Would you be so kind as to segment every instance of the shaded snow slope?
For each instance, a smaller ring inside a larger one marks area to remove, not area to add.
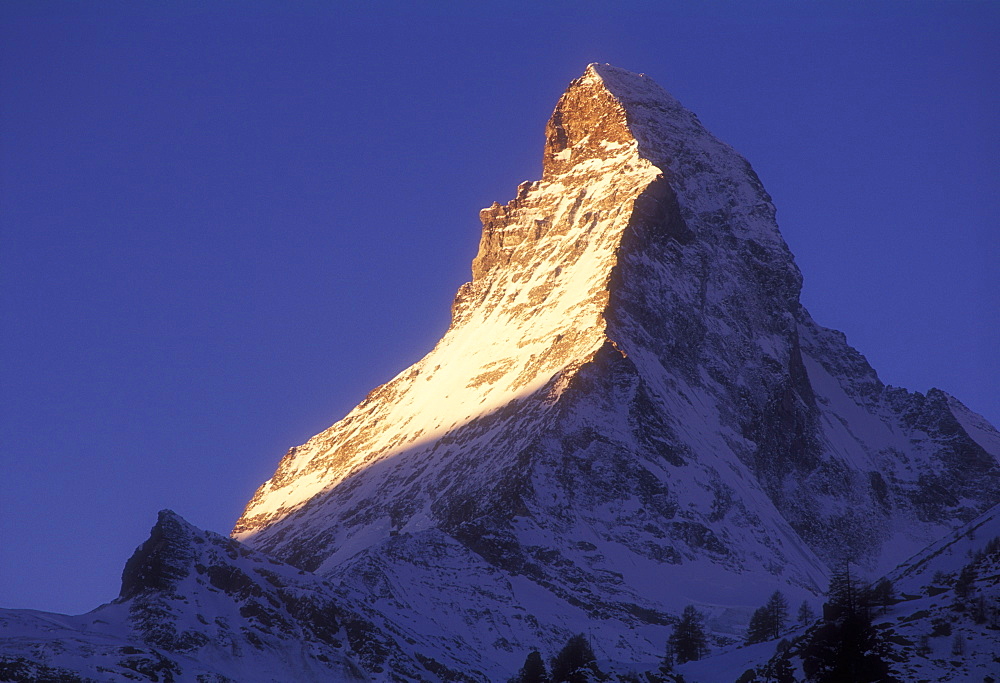
[[[996,681],[1000,675],[1000,506],[996,506],[919,552],[887,575],[894,589],[891,604],[873,608],[873,623],[884,648],[881,656],[899,682]],[[720,656],[677,667],[689,683],[714,683],[733,680],[747,670],[758,669],[757,681],[765,680],[763,672],[769,660],[774,664],[777,640],[746,647],[733,649]],[[791,662],[802,677],[802,658],[810,637],[821,624],[818,620],[807,632],[800,628],[782,635],[790,647]]]
[[[378,630],[360,608],[320,578],[267,557],[225,537],[196,529],[171,511],[163,511],[148,540],[138,548],[124,569],[120,598],[86,614],[71,616],[27,610],[0,610],[0,681],[157,681],[242,682],[331,681],[438,680],[420,662],[434,660],[408,647],[405,653],[393,638]]]
[[[894,606],[882,619],[886,633],[895,650],[895,667],[903,680],[965,680],[974,681],[987,680],[987,675],[1000,680],[1000,506],[996,506],[910,559],[889,575],[903,601]]]
[[[449,666],[495,681],[514,672],[532,646],[551,654],[571,633],[590,631],[600,658],[624,662],[656,660],[676,613],[690,602],[701,606],[719,637],[739,638],[749,613],[780,587],[794,603],[824,590],[830,564],[849,558],[875,576],[1000,500],[1000,434],[954,399],[935,389],[924,395],[887,387],[842,334],[817,326],[799,303],[801,276],[776,226],[773,205],[749,164],[647,77],[596,63],[565,92],[546,128],[543,179],[521,184],[513,201],[482,211],[483,234],[471,281],[456,294],[451,328],[426,357],[371,394],[343,420],[287,454],[251,500],[232,535],[295,565],[341,581],[352,596],[371,604],[383,622],[436,647]]]

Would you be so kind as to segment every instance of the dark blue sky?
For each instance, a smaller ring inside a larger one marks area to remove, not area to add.
[[[923,391],[937,385],[1000,424],[1000,286],[998,92],[1000,5],[988,2],[824,3],[459,3],[361,12],[353,3],[30,3],[0,5],[0,271],[2,298],[0,605],[80,613],[116,596],[121,567],[165,506],[197,525],[225,533],[286,449],[332,424],[372,389],[423,355],[446,329],[453,292],[466,280],[479,237],[478,209],[511,198],[519,181],[539,178],[544,124],[563,88],[595,60],[650,74],[752,162],[778,206],[779,223],[805,277],[804,301],[821,324],[841,329],[889,383]]]

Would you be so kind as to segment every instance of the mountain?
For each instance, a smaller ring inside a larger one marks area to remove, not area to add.
[[[361,667],[364,649],[379,650],[380,643],[360,644],[365,622],[340,608],[332,587],[320,580],[254,552],[223,536],[198,530],[170,511],[163,511],[148,540],[138,548],[124,569],[120,597],[80,617],[23,610],[0,610],[0,681],[72,681],[181,680],[215,682],[250,680],[369,680]]]
[[[0,681],[53,681],[68,682],[145,681],[217,683],[260,681],[325,681],[432,680],[427,670],[448,671],[431,657],[410,647],[403,651],[391,631],[381,632],[372,622],[365,606],[350,602],[337,587],[313,575],[272,559],[224,536],[197,529],[169,510],[162,511],[148,538],[125,564],[119,598],[86,614],[75,617],[29,610],[0,610]]]
[[[713,652],[723,651],[733,672],[771,656],[766,646],[736,650],[750,615],[775,589],[817,608],[833,568],[846,561],[868,576],[919,570],[921,553],[1000,502],[1000,433],[954,398],[935,388],[923,394],[887,386],[842,334],[816,324],[798,300],[802,278],[775,222],[775,207],[749,164],[646,76],[594,63],[563,94],[546,128],[542,178],[519,185],[514,200],[482,210],[483,234],[470,281],[457,291],[449,330],[427,356],[372,393],[342,420],[287,454],[256,493],[228,539],[195,529],[168,512],[126,566],[120,598],[79,618],[19,610],[0,611],[0,680],[332,680],[502,681],[518,670],[531,648],[551,657],[572,635],[586,632],[604,667],[655,667],[678,613],[691,603],[707,615]]]
[[[820,594],[832,565],[848,559],[876,576],[1000,500],[1000,435],[985,421],[939,389],[922,394],[886,386],[842,334],[817,325],[799,302],[801,276],[776,226],[774,206],[749,164],[647,77],[593,63],[561,98],[546,128],[542,179],[521,184],[513,201],[482,210],[483,234],[470,282],[458,289],[450,329],[426,357],[373,392],[341,421],[288,453],[248,505],[232,536],[285,561],[342,583],[415,639],[437,648],[454,667],[491,680],[515,670],[531,646],[551,652],[573,632],[589,631],[601,656],[621,662],[656,659],[676,613],[689,602],[704,608],[716,633],[738,635],[751,609],[778,587],[796,601]]]

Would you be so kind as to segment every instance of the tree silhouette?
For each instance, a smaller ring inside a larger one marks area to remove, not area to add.
[[[747,635],[745,643],[748,645],[763,642],[769,639],[769,628],[768,617],[765,607],[760,607],[754,611],[749,622]]]
[[[971,592],[974,583],[976,579],[976,567],[970,562],[963,567],[959,574],[954,586],[954,591],[956,596],[963,600],[967,598]]]
[[[785,629],[788,618],[789,607],[787,599],[780,591],[775,591],[770,597],[765,607],[768,618],[768,624],[770,628],[770,638],[774,639],[780,636],[781,632]]]
[[[668,639],[663,656],[661,659],[658,672],[663,679],[673,671],[675,657],[673,648]]]
[[[703,626],[703,616],[694,606],[688,605],[683,611],[680,621],[675,625],[672,633],[668,640],[668,645],[674,654],[677,664],[697,660],[707,653],[707,642]]]
[[[870,609],[860,600],[858,586],[850,576],[849,567],[845,567],[832,575],[828,601],[824,606],[824,621],[821,627],[813,631],[803,650],[803,670],[810,682],[821,683],[894,683],[898,680],[891,675],[886,659],[889,649],[873,625]]]
[[[549,683],[550,679],[541,654],[536,650],[532,650],[527,656],[524,664],[517,675],[509,680],[508,683]]]
[[[883,615],[895,599],[895,592],[892,583],[887,579],[883,578],[869,592],[869,599],[872,605],[881,606]]]
[[[810,624],[815,618],[815,614],[812,608],[807,601],[804,600],[801,604],[798,610],[798,623],[802,625]]]
[[[835,620],[846,614],[854,615],[864,610],[864,604],[860,598],[861,592],[859,584],[855,578],[851,576],[849,564],[845,563],[842,567],[835,571],[832,576],[826,602],[823,607],[824,611],[823,617],[827,620]]]
[[[952,643],[952,647],[951,651],[953,656],[959,656],[964,655],[966,650],[964,638],[959,633],[955,633]]]
[[[586,637],[581,633],[570,638],[562,649],[553,659],[551,663],[551,683],[589,683],[603,679],[603,675],[596,663],[596,657]]]
[[[889,683],[895,681],[884,658],[887,653],[885,645],[878,635],[867,615],[856,614],[845,616],[836,621],[828,621],[814,633],[803,653],[803,669],[809,680],[818,683],[841,683],[848,681],[855,683]]]
[[[788,617],[788,601],[780,591],[775,591],[764,606],[754,611],[749,624],[746,644],[753,644],[778,638],[785,627]]]

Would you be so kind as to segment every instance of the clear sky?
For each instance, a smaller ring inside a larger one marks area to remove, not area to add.
[[[198,526],[225,533],[285,451],[338,420],[370,391],[425,354],[447,327],[452,294],[467,279],[479,236],[478,209],[511,199],[519,181],[539,178],[544,123],[566,85],[594,60],[649,74],[752,162],[778,207],[779,223],[805,277],[803,300],[819,323],[842,330],[888,383],[918,390],[941,387],[1000,425],[1000,146],[997,136],[1000,4],[994,2],[816,3],[656,2],[396,3],[297,3],[222,2],[9,2],[0,4],[0,439],[0,605],[80,613],[116,596],[121,567],[164,507],[172,508]]]

